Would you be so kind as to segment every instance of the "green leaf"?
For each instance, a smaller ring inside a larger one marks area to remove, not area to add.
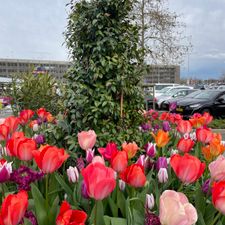
[[[122,218],[118,218],[114,217],[104,216],[105,225],[127,225],[127,220]]]
[[[36,217],[37,215],[38,224],[48,224],[48,214],[47,216],[48,211],[46,207],[46,203],[45,200],[42,195],[38,188],[37,189],[36,185],[32,184],[31,186],[31,190],[32,196],[34,200],[35,211]]]
[[[120,210],[123,217],[126,218],[126,200],[123,193],[118,189],[117,192],[117,204]]]
[[[118,217],[118,208],[114,201],[113,201],[111,197],[109,197],[108,200],[109,204],[113,217]]]
[[[60,175],[56,173],[55,172],[55,177],[58,182],[65,191],[66,193],[72,197],[73,195],[73,191],[72,190],[66,183],[61,176],[62,175]]]
[[[26,218],[24,218],[24,223],[22,224],[27,225],[32,225],[32,223],[30,222],[31,221]]]

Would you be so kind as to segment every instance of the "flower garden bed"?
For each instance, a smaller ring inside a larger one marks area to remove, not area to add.
[[[1,152],[0,171],[1,197],[0,224],[7,225],[15,224],[64,225],[88,224],[101,225],[151,225],[190,225],[194,224],[205,225],[220,225],[225,224],[225,192],[225,159],[222,155],[225,150],[221,135],[208,128],[213,118],[207,112],[203,115],[196,114],[188,120],[183,120],[180,115],[168,113],[159,114],[155,111],[145,112],[144,116],[146,123],[139,128],[143,135],[143,146],[139,146],[134,142],[125,142],[121,145],[109,141],[105,146],[96,146],[98,137],[94,131],[82,131],[77,135],[78,145],[71,151],[46,143],[45,130],[50,126],[57,126],[58,121],[42,107],[36,113],[30,110],[23,110],[18,117],[11,116],[1,120],[0,129]]]

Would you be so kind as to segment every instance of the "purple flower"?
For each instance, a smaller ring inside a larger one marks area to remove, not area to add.
[[[86,185],[84,181],[82,181],[81,188],[81,194],[83,198],[88,199],[89,197],[87,190],[87,189]]]
[[[33,139],[35,140],[37,144],[44,144],[45,142],[45,136],[41,134],[39,135],[38,135]]]
[[[154,124],[153,131],[155,134],[160,128],[160,127],[157,123],[155,126]]]
[[[12,162],[8,163],[9,162],[3,162],[5,163],[0,162],[0,183],[3,183],[9,180],[10,176],[10,175],[12,172]]]
[[[79,170],[80,172],[85,166],[85,164],[83,159],[82,156],[79,158],[77,158],[76,163],[77,163],[77,167]]]
[[[210,184],[211,180],[209,179],[207,179],[202,186],[202,189],[203,193],[207,194],[211,194],[211,189]]]
[[[159,157],[156,163],[156,169],[159,170],[161,169],[159,168],[166,168],[166,170],[168,166],[167,162],[167,158],[165,157]]]
[[[26,211],[24,217],[28,219],[31,223],[33,225],[38,225],[37,220],[35,216],[32,211]]]
[[[10,177],[10,181],[15,182],[18,186],[18,190],[22,190],[29,191],[31,187],[30,186],[31,183],[41,179],[44,175],[44,174],[45,173],[41,172],[34,171],[28,167],[24,166],[20,166],[20,168],[12,172]]]
[[[163,121],[163,126],[162,124],[163,130],[163,131],[167,132],[170,131],[171,128],[169,122],[167,121]]]
[[[158,216],[153,213],[149,212],[147,212],[145,216],[145,221],[144,225],[161,225],[160,221]]]
[[[174,111],[175,110],[177,106],[177,102],[171,102],[169,105],[169,111]]]
[[[153,157],[156,155],[156,144],[150,143],[148,142],[144,147],[145,151],[146,149],[146,154],[150,157],[152,158]]]
[[[141,130],[145,132],[149,131],[151,128],[150,124],[146,123],[141,125]]]

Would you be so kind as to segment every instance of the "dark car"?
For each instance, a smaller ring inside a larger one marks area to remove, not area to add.
[[[183,117],[188,117],[194,114],[195,113],[201,113],[208,112],[214,116],[215,117],[225,117],[225,91],[217,90],[203,90],[198,93],[198,94],[191,98],[187,97],[182,99],[177,102],[176,113],[180,113],[181,114],[185,116]]]
[[[172,96],[171,97],[171,98],[166,100],[161,104],[161,108],[164,110],[169,110],[169,107],[171,103],[175,103],[180,100],[184,98],[185,97],[191,96],[189,97],[191,98],[197,94],[197,93],[201,91],[200,90],[194,89],[182,89],[184,90],[179,90],[179,92],[178,92]]]

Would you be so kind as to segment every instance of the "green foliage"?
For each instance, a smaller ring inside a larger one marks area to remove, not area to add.
[[[225,119],[214,119],[209,125],[210,128],[217,129],[225,129]]]
[[[50,112],[55,115],[62,109],[62,99],[57,93],[57,89],[56,85],[58,85],[55,79],[51,75],[47,74],[33,75],[31,72],[26,74],[18,74],[13,78],[13,82],[12,89],[9,94],[13,98],[12,102],[13,110],[15,114],[24,109],[29,109],[36,110],[39,108],[43,107]],[[61,89],[61,84],[60,87]]]
[[[138,49],[138,27],[130,21],[129,14],[132,9],[133,0],[100,0],[86,1],[84,0],[71,6],[71,13],[69,16],[67,30],[65,34],[67,46],[70,50],[73,60],[73,66],[68,75],[68,85],[65,105],[68,111],[68,117],[72,130],[70,138],[74,139],[78,131],[90,129],[94,129],[98,136],[99,145],[102,145],[109,141],[115,141],[120,143],[126,140],[136,140],[136,135],[138,135],[138,127],[141,121],[140,110],[144,108],[144,103],[141,89],[139,83],[142,75],[141,66],[143,60],[141,57],[141,49]]]

